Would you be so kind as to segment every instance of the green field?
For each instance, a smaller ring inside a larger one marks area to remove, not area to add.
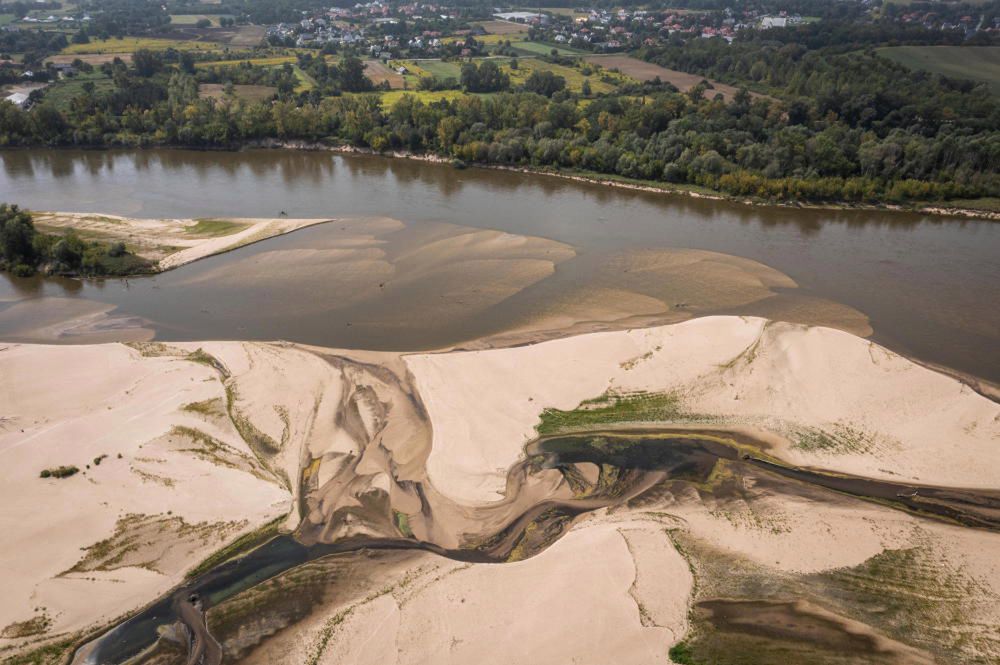
[[[114,38],[103,40],[92,40],[86,44],[71,44],[61,51],[65,54],[120,54],[131,53],[139,49],[160,50],[171,48],[178,50],[204,50],[208,51],[219,49],[219,45],[213,43],[166,39],[139,37],[126,37],[121,39]]]
[[[298,82],[294,92],[303,92],[311,90],[315,88],[317,84],[313,77],[300,68],[296,63],[293,67],[293,72]]]
[[[211,23],[211,27],[219,27],[222,15],[187,14],[181,14],[173,15],[173,13],[170,17],[172,25],[195,26],[200,19],[208,19]]]
[[[453,78],[457,79],[460,78],[461,72],[460,64],[453,62],[448,62],[436,60],[420,60],[416,65],[427,74],[440,79]]]
[[[516,41],[512,40],[512,47],[517,51],[529,55],[549,55],[554,48],[560,55],[578,55],[584,52],[565,46],[541,42],[527,41]]]
[[[223,60],[203,62],[197,62],[195,67],[234,67],[238,66],[244,62],[248,62],[255,66],[266,67],[281,65],[288,63],[296,63],[298,59],[294,56],[267,56],[269,57],[252,58],[233,60]]]
[[[1000,94],[1000,47],[988,46],[967,47],[963,46],[899,46],[876,49],[878,54],[914,70],[922,70],[954,78],[967,79],[987,83],[994,94]]]
[[[384,108],[390,108],[405,95],[410,95],[427,104],[446,99],[449,100],[458,98],[466,94],[459,90],[433,91],[405,90],[393,90],[380,93],[380,97]],[[360,93],[363,94],[372,94],[370,93]]]
[[[16,18],[14,14],[0,14],[0,26],[8,25],[13,22]]]
[[[616,88],[618,84],[611,84],[602,80],[602,76],[596,75],[586,76],[577,68],[558,65],[533,58],[521,58],[518,62],[518,70],[511,69],[508,61],[502,61],[502,69],[510,76],[512,85],[517,86],[523,84],[533,71],[549,71],[565,79],[567,89],[573,92],[580,92],[585,81],[589,81],[592,92],[597,94],[610,92]],[[603,72],[603,75],[611,78],[620,83],[633,82],[629,78],[621,74],[612,72]]]
[[[68,110],[72,99],[84,94],[83,86],[86,81],[94,82],[95,89],[95,95],[114,90],[114,83],[112,79],[108,78],[99,70],[89,74],[80,74],[75,77],[57,81],[46,88],[44,94],[44,103],[62,111]]]

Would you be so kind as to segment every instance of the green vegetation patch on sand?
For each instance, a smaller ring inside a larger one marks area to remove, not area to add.
[[[269,540],[278,534],[280,525],[286,517],[280,516],[260,527],[237,538],[219,550],[210,555],[200,563],[186,573],[186,577],[190,579],[199,575],[230,559],[246,553]]]
[[[72,476],[79,472],[78,466],[60,466],[52,469],[46,469],[40,472],[40,478],[53,478],[60,479]]]
[[[876,49],[878,54],[911,69],[925,71],[951,78],[966,79],[986,83],[994,94],[1000,94],[1000,46],[898,46]]]
[[[567,411],[551,408],[545,409],[541,414],[539,424],[535,427],[540,436],[575,430],[585,429],[610,424],[637,422],[667,422],[687,417],[682,409],[680,397],[675,393],[630,393],[626,394],[609,392],[599,397],[583,401],[575,409]]]
[[[990,212],[1000,212],[1000,198],[990,197],[985,197],[976,199],[953,199],[947,202],[946,206],[964,209],[979,210]],[[940,205],[936,203],[928,203],[928,205]]]

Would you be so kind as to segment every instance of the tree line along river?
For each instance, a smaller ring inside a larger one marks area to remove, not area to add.
[[[172,150],[75,151],[0,150],[0,199],[37,210],[93,212],[152,218],[277,217],[389,216],[413,225],[442,222],[549,238],[574,246],[578,258],[557,267],[556,277],[571,283],[583,265],[600,263],[609,252],[663,247],[703,249],[753,259],[789,275],[799,286],[799,292],[850,305],[869,317],[875,340],[905,354],[995,382],[1000,379],[1000,223],[938,217],[903,212],[752,207],[728,202],[614,188],[544,176],[493,170],[457,170],[447,165],[365,156],[283,150],[227,152]],[[302,294],[302,307],[274,322],[239,285],[212,289],[192,282],[190,277],[274,248],[307,248],[330,232],[321,225],[149,278],[130,280],[128,285],[0,277],[0,311],[26,299],[88,299],[115,306],[116,312],[151,320],[158,339],[284,339],[331,346],[393,349],[430,348],[459,342],[503,325],[497,320],[426,332],[352,329],[330,313],[310,311],[308,295],[321,286],[304,274],[293,290]],[[221,302],[240,303],[208,316]],[[0,324],[0,339],[10,339],[9,325]]]

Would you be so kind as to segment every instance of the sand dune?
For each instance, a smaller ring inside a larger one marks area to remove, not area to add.
[[[718,463],[700,482],[642,473],[630,481],[589,463],[568,472],[532,464],[523,447],[557,420],[577,428],[656,427],[750,433],[765,456],[799,465],[924,485],[995,489],[1000,485],[1000,406],[961,384],[846,332],[745,317],[704,317],[669,326],[583,335],[514,348],[411,354],[341,351],[281,343],[226,342],[55,347],[7,344],[0,353],[0,459],[4,459],[2,526],[13,544],[0,552],[0,569],[14,571],[0,606],[0,648],[24,649],[111,619],[162,594],[209,552],[278,516],[307,545],[360,537],[415,538],[438,547],[500,553],[508,564],[463,563],[421,551],[338,555],[290,572],[304,604],[292,613],[280,586],[260,585],[209,610],[209,624],[229,654],[248,662],[624,662],[669,662],[666,650],[683,639],[730,646],[743,637],[729,601],[767,602],[767,616],[791,613],[844,648],[874,648],[880,662],[930,662],[942,653],[996,657],[1000,570],[994,558],[998,534],[936,522],[767,473],[738,459]],[[900,601],[903,620],[872,613],[860,581],[885,560],[909,577],[878,593],[911,597],[916,578],[932,597],[933,612]],[[638,395],[659,407],[647,412],[599,410]],[[544,501],[580,507],[583,515],[547,522]],[[66,479],[39,479],[41,469],[75,463],[82,472]],[[455,243],[519,245],[517,238],[439,239],[456,252]],[[501,538],[505,526],[522,515],[524,528]],[[940,632],[933,617],[946,615],[956,630]],[[252,624],[238,619],[252,609]]]
[[[443,354],[405,356],[435,427],[433,448],[427,466],[436,488],[459,501],[493,501],[503,492],[503,471],[523,454],[523,445],[534,436],[543,409],[573,410],[582,402],[610,393],[668,393],[676,397],[676,424],[705,423],[752,429],[775,445],[774,454],[792,463],[888,479],[967,487],[997,487],[1000,464],[1000,407],[958,382],[913,363],[877,345],[839,331],[736,317],[706,317],[667,327],[585,335],[525,347]]]
[[[74,631],[143,603],[177,583],[187,569],[236,536],[289,511],[288,493],[265,474],[257,473],[246,444],[225,417],[212,418],[213,400],[222,405],[225,392],[213,368],[175,356],[145,356],[123,345],[49,347],[4,345],[0,351],[0,457],[3,469],[3,506],[0,516],[5,545],[0,551],[5,593],[0,605],[0,625],[5,626],[41,615],[49,617],[49,632]],[[65,465],[78,466],[80,473],[65,479],[41,479],[40,471]],[[114,534],[146,532],[142,548]],[[171,553],[166,542],[181,546]],[[203,441],[184,432],[199,432]]]

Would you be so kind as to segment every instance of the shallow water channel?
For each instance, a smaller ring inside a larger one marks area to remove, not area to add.
[[[511,521],[504,531],[515,529],[521,538],[528,524],[536,520],[573,517],[598,505],[616,505],[636,496],[628,488],[641,484],[639,479],[646,473],[660,474],[662,481],[706,483],[719,459],[751,466],[758,472],[774,474],[822,488],[967,526],[1000,530],[1000,492],[923,487],[787,467],[751,456],[742,448],[726,442],[717,431],[704,436],[693,433],[643,431],[569,434],[540,439],[527,446],[528,462],[540,468],[569,469],[581,463],[602,466],[602,478],[592,496],[600,496],[605,501],[581,500],[578,506],[572,502],[542,503]],[[221,563],[133,616],[83,648],[74,663],[123,663],[140,654],[157,640],[160,628],[178,620],[178,604],[196,598],[206,610],[262,582],[313,560],[363,549],[400,549],[423,550],[461,561],[499,564],[505,560],[517,539],[493,539],[502,549],[481,548],[448,550],[429,543],[403,538],[358,538],[307,547],[296,541],[294,535],[281,535],[240,557]],[[565,531],[551,530],[555,538]]]
[[[620,252],[658,248],[704,249],[752,259],[785,273],[799,285],[798,294],[844,303],[868,315],[877,340],[900,352],[993,381],[1000,379],[1000,223],[885,211],[820,210],[746,206],[728,202],[619,189],[544,176],[480,169],[455,170],[449,166],[376,157],[293,151],[202,152],[185,150],[106,151],[0,150],[0,199],[38,210],[77,211],[166,218],[274,217],[284,210],[290,217],[389,216],[417,226],[439,222],[559,240],[577,249],[577,258],[560,264],[545,285],[546,298],[569,291]],[[327,277],[306,271],[272,281],[207,283],[197,278],[276,249],[308,250],[324,243],[335,229],[320,225],[152,277],[127,281],[18,280],[0,274],[0,312],[22,300],[58,299],[57,308],[81,299],[112,305],[117,316],[143,318],[162,340],[241,339],[283,339],[331,347],[403,350],[439,348],[507,328],[533,306],[526,293],[487,313],[421,327],[384,325],[399,304],[388,299],[363,310],[322,310],[314,296],[324,291]],[[13,323],[0,324],[0,339],[9,339]],[[278,317],[271,303],[284,304]]]

